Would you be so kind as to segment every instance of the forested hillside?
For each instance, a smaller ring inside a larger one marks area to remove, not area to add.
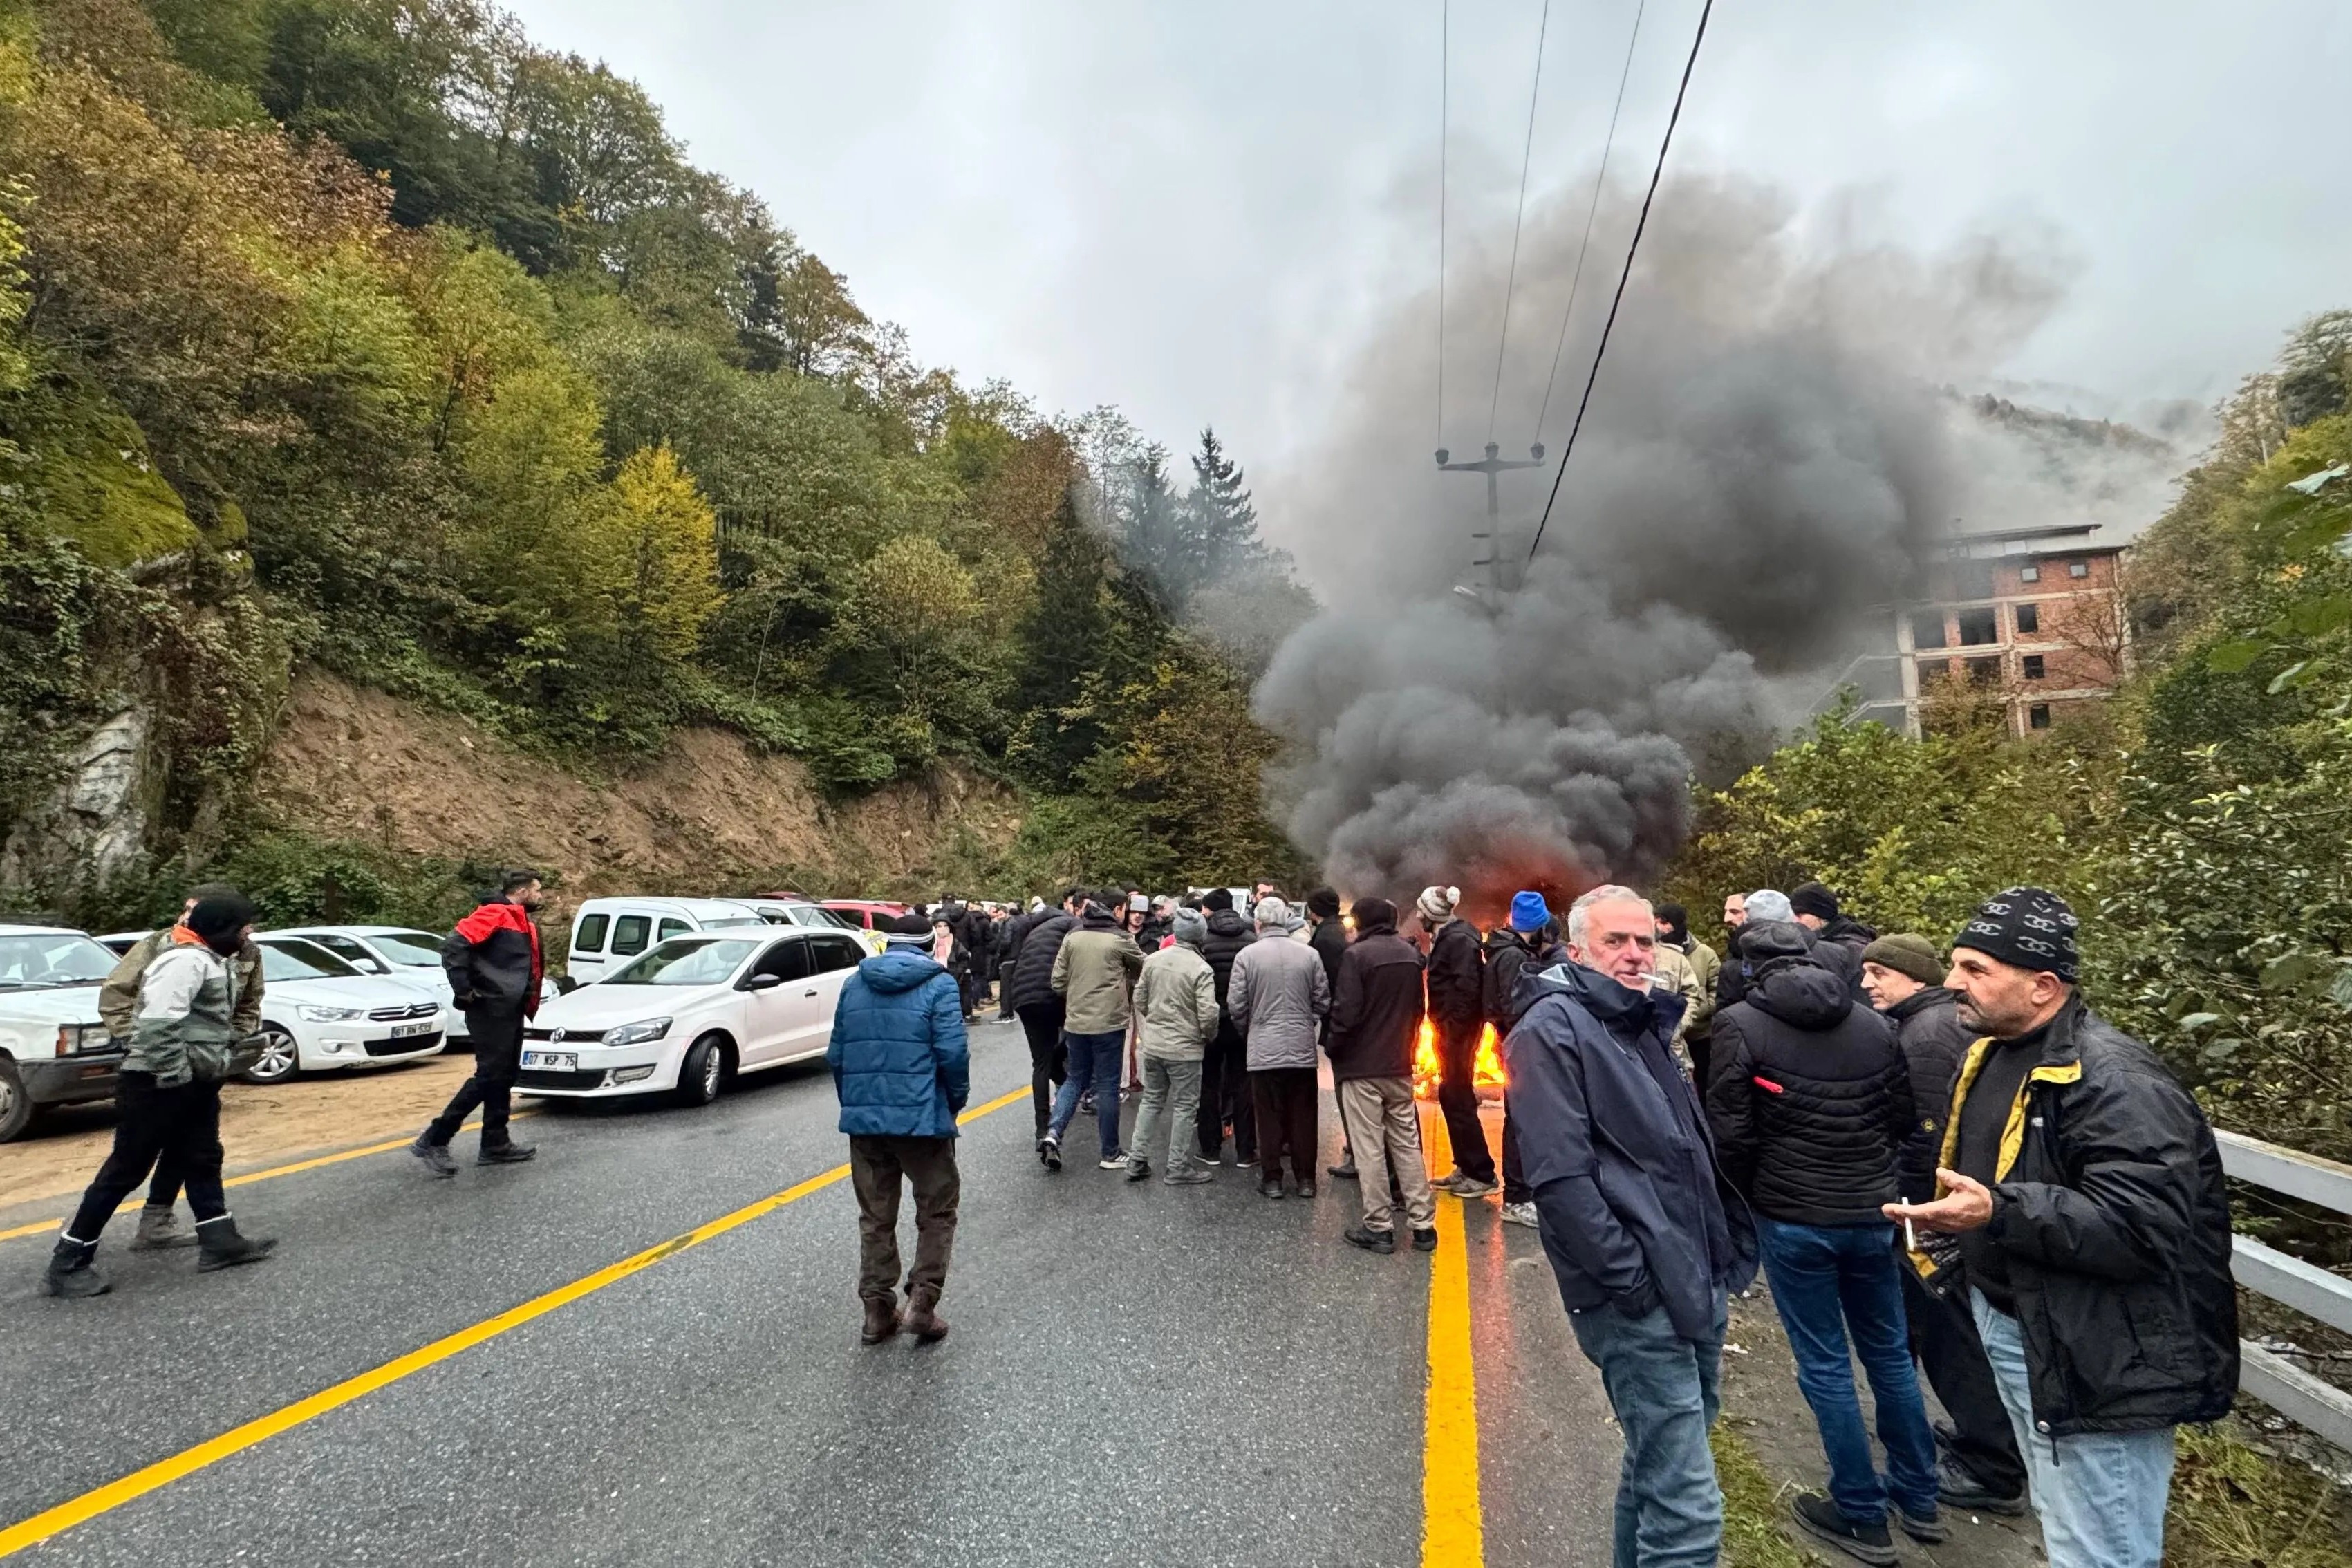
[[[843,796],[952,763],[1026,791],[1031,823],[1003,872],[1234,880],[1285,853],[1256,805],[1270,740],[1246,715],[1247,668],[1302,608],[1285,563],[1261,547],[1242,469],[1205,431],[1188,466],[1139,438],[1113,411],[1049,418],[1011,387],[928,367],[753,195],[688,163],[644,93],[614,70],[533,47],[509,17],[459,0],[0,0],[0,882],[91,918],[148,901],[152,878],[226,866],[270,828],[252,786],[291,671],[305,665],[463,715],[520,745],[589,769],[627,769],[686,724],[723,726],[805,763],[822,789]],[[93,856],[91,731],[117,718],[133,776],[118,790],[138,829]]]

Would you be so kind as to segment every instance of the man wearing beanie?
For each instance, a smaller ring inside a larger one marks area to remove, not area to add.
[[[1417,949],[1397,933],[1395,906],[1384,899],[1366,898],[1351,906],[1355,935],[1341,959],[1326,1047],[1341,1114],[1360,1174],[1361,1222],[1343,1231],[1345,1240],[1368,1251],[1391,1255],[1395,1249],[1391,1175],[1400,1185],[1416,1251],[1435,1248],[1434,1201],[1423,1163],[1412,1080],[1413,1050],[1424,1013],[1423,960]]]
[[[1946,1129],[1934,1202],[1886,1205],[1888,1217],[1958,1237],[1957,1272],[1915,1252],[1932,1288],[1965,1289],[2025,1464],[2051,1568],[2159,1568],[2177,1425],[2212,1422],[2230,1410],[2238,1380],[2238,1335],[2228,1203],[2221,1162],[2204,1113],[2148,1048],[2091,1012],[2077,991],[2076,918],[2063,901],[2041,888],[2015,887],[1987,900],[1955,939],[1948,985],[1958,994],[1960,1022],[1983,1032],[1962,1062]]]
[[[173,944],[176,926],[150,933],[124,953],[100,989],[99,1010],[111,1037],[128,1043],[133,1033],[140,977],[159,954]],[[175,1153],[168,1149],[160,1155],[132,1245],[134,1249],[170,1248],[194,1245],[195,1237],[179,1230],[173,1207],[184,1181]],[[260,1008],[264,984],[260,949],[248,938],[229,961],[236,988],[236,1005],[231,1025],[238,1040],[250,1037],[261,1029]],[[238,896],[236,889],[221,883],[204,883],[190,889],[182,912],[182,924],[201,900]]]
[[[1482,1122],[1475,1080],[1475,1062],[1485,1017],[1485,989],[1479,934],[1458,912],[1459,888],[1426,887],[1417,900],[1418,917],[1431,939],[1427,958],[1428,1006],[1440,1066],[1439,1103],[1445,1121],[1455,1169],[1433,1184],[1465,1198],[1482,1196],[1496,1190],[1496,1172]]]
[[[1212,969],[1221,1016],[1220,1029],[1204,1054],[1201,1100],[1196,1126],[1202,1159],[1211,1166],[1221,1163],[1227,1124],[1231,1124],[1236,1165],[1255,1165],[1257,1156],[1254,1102],[1246,1075],[1246,1050],[1243,1037],[1225,1005],[1234,961],[1255,939],[1255,928],[1235,911],[1230,889],[1212,889],[1203,900],[1207,932],[1202,954]]]
[[[1244,1037],[1260,1164],[1259,1194],[1273,1200],[1285,1196],[1283,1162],[1286,1151],[1297,1194],[1311,1198],[1316,1193],[1317,1129],[1317,1047],[1330,1004],[1330,987],[1319,955],[1290,936],[1290,911],[1283,900],[1270,895],[1259,900],[1252,910],[1259,938],[1236,957],[1230,978],[1226,1009]]]
[[[140,979],[117,1089],[118,1121],[112,1150],[56,1245],[43,1285],[48,1295],[81,1299],[104,1294],[111,1284],[91,1266],[101,1229],[125,1196],[145,1181],[159,1158],[168,1153],[182,1173],[196,1225],[201,1271],[260,1261],[275,1242],[242,1237],[225,1204],[218,1126],[220,1081],[226,1076],[238,1034],[236,957],[247,943],[255,916],[251,904],[231,889],[195,900]]]
[[[1515,894],[1507,920],[1489,933],[1486,946],[1485,1013],[1499,1039],[1507,1037],[1518,1019],[1520,1005],[1512,1000],[1521,975],[1531,964],[1537,973],[1564,960],[1552,915],[1541,892],[1525,889]],[[1507,1084],[1501,1140],[1502,1217],[1505,1222],[1534,1228],[1539,1224],[1532,1192],[1525,1178]]]
[[[1964,1511],[2019,1515],[2024,1511],[2025,1470],[1964,1291],[1938,1294],[1927,1289],[1913,1268],[1899,1269],[1913,1352],[1952,1421],[1953,1437],[1939,1467],[1941,1501]],[[1958,1020],[1957,996],[1939,984],[1948,967],[1927,939],[1909,932],[1878,937],[1864,950],[1864,987],[1874,1006],[1895,1026],[1912,1088],[1916,1126],[1897,1154],[1898,1184],[1905,1202],[1930,1197],[1936,1190],[1935,1172],[1953,1083],[1976,1032]]]
[[[1127,1174],[1129,1183],[1148,1180],[1166,1127],[1166,1184],[1194,1184],[1213,1180],[1193,1152],[1203,1052],[1220,1026],[1213,975],[1201,951],[1207,935],[1206,921],[1198,910],[1178,908],[1171,913],[1172,942],[1146,957],[1136,983],[1134,1003],[1139,1030],[1143,1093],[1131,1140]]]

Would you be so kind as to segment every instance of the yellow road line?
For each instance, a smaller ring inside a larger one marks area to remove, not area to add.
[[[415,1133],[386,1141],[355,1147],[226,1179],[224,1188],[233,1188],[407,1147],[414,1141]],[[54,1232],[64,1224],[66,1215],[0,1230],[0,1241]],[[523,1120],[539,1113],[531,1110],[516,1111],[510,1120]],[[478,1127],[478,1121],[466,1123],[466,1127]],[[123,1206],[130,1206],[130,1198],[126,1197]]]
[[[849,1174],[845,1163],[405,1354],[0,1531],[0,1557],[8,1556],[494,1338],[835,1184]],[[961,1125],[1031,1096],[1026,1086],[961,1114]]]
[[[1433,1256],[1428,1314],[1422,1563],[1424,1568],[1484,1568],[1483,1512],[1480,1493],[1479,1440],[1467,1255],[1462,1200],[1440,1192],[1436,1204],[1437,1248]],[[1442,1116],[1424,1119],[1423,1142],[1438,1173],[1451,1167],[1450,1147]]]

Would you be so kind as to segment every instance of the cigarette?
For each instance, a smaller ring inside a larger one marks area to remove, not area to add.
[[[1912,1218],[1907,1213],[1903,1219],[1906,1250],[1916,1251],[1918,1245]],[[1901,1200],[1907,1207],[1909,1201],[1906,1198]]]

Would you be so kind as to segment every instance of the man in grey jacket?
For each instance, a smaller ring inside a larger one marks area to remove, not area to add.
[[[1321,1018],[1330,1010],[1331,989],[1322,960],[1310,945],[1291,939],[1289,909],[1281,899],[1269,896],[1259,900],[1253,912],[1258,938],[1234,958],[1226,1007],[1244,1038],[1257,1131],[1261,1195],[1278,1200],[1285,1195],[1281,1162],[1286,1150],[1297,1187],[1301,1196],[1314,1196],[1318,1138],[1316,1053]]]
[[[1173,942],[1145,958],[1135,986],[1134,1003],[1139,1032],[1143,1095],[1129,1149],[1128,1181],[1148,1180],[1165,1118],[1171,1124],[1165,1183],[1195,1185],[1213,1179],[1194,1152],[1193,1123],[1197,1114],[1204,1049],[1220,1026],[1213,972],[1200,952],[1207,935],[1205,920],[1197,910],[1179,909],[1172,913]]]

